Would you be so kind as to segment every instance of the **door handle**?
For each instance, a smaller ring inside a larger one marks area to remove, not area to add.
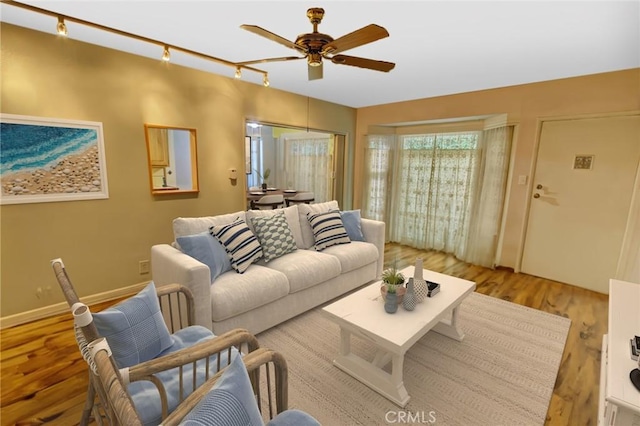
[[[543,185],[539,184],[536,186],[536,189],[540,190],[543,189]]]
[[[536,193],[532,196],[537,199],[538,198],[540,198],[540,194],[538,193]]]

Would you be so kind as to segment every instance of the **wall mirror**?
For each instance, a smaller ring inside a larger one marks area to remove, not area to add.
[[[323,202],[335,199],[342,203],[345,165],[345,135],[328,131],[303,129],[290,126],[251,121],[247,121],[245,131],[245,166],[248,200],[255,200],[266,194],[277,194],[281,191],[285,196],[294,195],[298,192],[313,192],[315,202]],[[266,184],[266,193],[261,189]]]
[[[147,147],[149,174],[152,194],[156,195],[163,194],[184,193],[188,192],[195,193],[199,192],[197,166],[196,131],[195,129],[145,124],[145,135]]]

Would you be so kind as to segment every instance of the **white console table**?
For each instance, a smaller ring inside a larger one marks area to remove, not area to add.
[[[630,339],[635,335],[640,335],[640,284],[632,283],[611,279],[609,286],[608,334],[603,336],[601,367],[599,407],[598,414],[598,426],[640,426],[640,391],[635,388],[629,378],[630,371],[639,366],[637,362],[630,357]]]

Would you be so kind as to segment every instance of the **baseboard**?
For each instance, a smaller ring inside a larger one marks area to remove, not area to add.
[[[514,268],[510,267],[503,266],[497,265],[496,265],[494,269],[496,270],[505,271],[509,272],[514,273]]]
[[[33,321],[69,312],[69,305],[65,302],[44,307],[0,318],[0,329],[23,324]],[[124,297],[138,292],[148,285],[150,281],[144,282],[121,288],[79,298],[82,302],[89,306],[107,301]]]

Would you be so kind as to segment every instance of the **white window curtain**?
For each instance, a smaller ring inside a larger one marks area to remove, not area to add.
[[[362,216],[374,220],[384,221],[386,216],[387,197],[389,193],[395,139],[395,135],[369,135],[367,138],[367,144],[365,149],[364,164],[363,195],[363,200],[361,210]]]
[[[333,135],[319,135],[301,133],[281,135],[282,145],[284,149],[283,167],[286,185],[295,189],[314,192],[316,202],[330,201],[332,197],[333,146],[334,144]]]
[[[483,131],[480,144],[481,158],[477,189],[474,195],[472,218],[465,252],[461,255],[461,259],[474,264],[492,268],[495,266],[496,252],[504,207],[507,180],[509,168],[513,127],[506,126]]]
[[[461,256],[465,251],[471,216],[471,203],[475,189],[479,155],[477,149],[479,132],[402,136],[400,140],[394,174],[391,205],[388,224],[390,240],[418,248],[438,250]]]
[[[512,132],[510,126],[479,132],[471,132],[401,136],[397,139],[392,135],[369,135],[365,158],[365,178],[363,200],[363,216],[386,221],[389,240],[421,249],[430,249],[452,253],[461,260],[488,267],[494,267],[497,240],[499,235],[509,163]]]

